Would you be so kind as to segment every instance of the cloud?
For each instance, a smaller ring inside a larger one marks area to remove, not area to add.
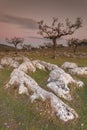
[[[19,25],[19,27],[27,29],[38,29],[38,25],[36,21],[32,19],[22,17],[14,16],[2,13],[1,11],[0,14],[0,22],[2,22],[12,24]]]

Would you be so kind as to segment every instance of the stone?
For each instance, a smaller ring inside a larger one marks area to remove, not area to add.
[[[47,87],[51,89],[57,96],[62,97],[67,100],[72,100],[72,98],[70,94],[70,89],[68,87],[69,82],[70,83],[74,83],[80,87],[84,86],[83,85],[83,82],[82,81],[78,81],[73,79],[70,74],[66,73],[65,71],[60,68],[56,68],[58,69],[55,69],[51,71],[49,76],[48,81]]]
[[[36,60],[32,61],[33,65],[37,68],[41,70],[44,70],[45,72],[45,68],[44,65],[41,64],[37,61],[39,60]]]
[[[62,69],[55,69],[51,71],[49,77],[47,87],[51,89],[57,96],[62,97],[67,100],[71,100],[72,99],[70,94],[70,90],[67,85],[69,85],[67,84],[73,81],[73,80],[71,76],[68,75],[70,74],[66,74]]]
[[[31,72],[35,72],[36,70],[36,69],[31,61],[29,60],[30,61],[26,61],[21,64],[18,68],[20,70],[26,73]]]
[[[64,62],[62,66],[60,67],[64,69],[68,69],[77,68],[78,67],[76,63],[70,62]]]
[[[78,68],[69,69],[69,73],[72,74],[83,75],[87,75],[87,67],[76,67]]]
[[[66,73],[65,71],[60,68],[56,68],[58,69],[55,69],[50,72],[50,76],[49,77],[48,82],[53,81],[57,81],[58,79],[62,79],[63,80],[67,83],[69,83],[74,80],[73,79],[70,75],[71,74]]]
[[[59,97],[61,97],[67,100],[72,100],[70,93],[70,91],[66,84],[64,83],[62,82],[64,81],[59,80],[57,81],[48,83],[47,86],[49,88]]]
[[[6,65],[11,67],[16,68],[19,66],[19,63],[12,58],[10,57],[5,57],[3,58],[2,58],[0,62],[2,66]]]
[[[33,63],[36,68],[36,65],[39,66],[38,68],[42,69],[42,70],[47,69],[50,71],[51,71],[50,74],[47,85],[47,87],[51,89],[57,96],[62,97],[67,100],[72,100],[72,98],[70,94],[70,89],[68,88],[68,84],[70,83],[74,83],[80,87],[83,86],[83,82],[82,81],[78,81],[73,79],[70,74],[66,73],[65,72],[64,70],[57,66],[57,65],[45,62],[45,61],[36,60],[34,61],[33,62]],[[40,67],[39,65],[42,65],[41,68]]]
[[[70,107],[60,100],[57,96],[52,93],[45,90],[38,85],[34,79],[33,79],[22,71],[18,69],[14,69],[12,73],[11,74],[9,82],[6,84],[6,88],[8,88],[14,86],[16,82],[16,86],[17,84],[19,94],[23,94],[30,95],[29,92],[30,89],[33,93],[30,97],[30,98],[32,102],[37,99],[41,98],[43,100],[49,99],[51,104],[51,107],[54,108],[56,116],[60,118],[61,120],[65,121],[65,122],[73,119],[78,118],[78,114],[75,111],[75,110]]]
[[[58,66],[54,64],[48,63],[44,61],[37,60],[37,63],[39,63],[43,66],[46,67],[44,68],[50,71],[54,69],[58,68]]]
[[[25,62],[27,61],[30,61],[30,59],[26,57],[21,55],[22,56],[12,57],[15,59],[13,60]]]

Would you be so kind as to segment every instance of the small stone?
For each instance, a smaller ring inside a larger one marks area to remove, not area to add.
[[[81,123],[81,127],[85,126],[83,125],[85,124]]]

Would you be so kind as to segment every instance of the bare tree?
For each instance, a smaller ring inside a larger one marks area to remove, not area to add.
[[[74,48],[74,54],[76,52],[77,48],[80,44],[80,40],[76,38],[73,38],[68,40],[68,44],[69,46]]]
[[[53,58],[57,57],[56,56],[56,51],[57,43],[57,39],[58,39],[63,36],[70,35],[72,35],[75,31],[81,27],[82,27],[82,22],[81,18],[77,18],[75,22],[73,23],[67,18],[65,22],[65,27],[63,23],[57,21],[59,20],[57,18],[53,18],[53,21],[51,25],[50,26],[46,24],[45,24],[43,20],[39,22],[38,21],[39,27],[39,34],[43,36],[44,38],[51,39],[53,44]]]
[[[23,44],[24,40],[23,38],[15,37],[10,39],[6,38],[6,40],[9,44],[13,44],[15,48],[15,52],[17,55],[17,48],[18,44]]]

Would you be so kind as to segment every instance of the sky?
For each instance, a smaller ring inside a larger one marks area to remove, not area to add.
[[[82,28],[78,29],[73,35],[72,37],[78,38],[81,39],[87,38],[87,0],[0,0],[0,39],[10,37],[8,38],[16,36],[17,37],[24,37],[22,38],[31,37],[40,37],[40,35],[38,33],[39,30],[37,24],[38,21],[42,20],[49,25],[50,23],[51,25],[52,19],[53,17],[58,18],[59,22],[60,22],[64,23],[66,18],[68,18],[73,22],[75,21],[77,17],[81,17],[83,21],[82,24]]]

